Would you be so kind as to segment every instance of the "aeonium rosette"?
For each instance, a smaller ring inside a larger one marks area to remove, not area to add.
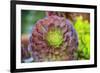
[[[35,26],[33,27],[32,32],[30,37],[29,48],[30,52],[31,50],[31,55],[34,61],[36,62],[51,61],[59,61],[74,60],[76,59],[74,54],[77,49],[78,45],[77,33],[76,32],[74,28],[73,27],[73,26],[69,20],[59,16],[55,15],[50,15],[52,16],[49,16],[45,18],[38,20]]]

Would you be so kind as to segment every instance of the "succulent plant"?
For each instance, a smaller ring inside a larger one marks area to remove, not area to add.
[[[73,27],[72,23],[67,19],[65,19],[65,18],[54,15],[50,16],[49,16],[39,20],[37,22],[33,27],[32,32],[30,37],[29,48],[30,52],[31,50],[31,54],[33,58],[34,63],[35,62],[51,61],[59,61],[74,60],[76,59],[74,55],[74,54],[77,49],[78,45],[78,41],[77,34],[74,28]]]
[[[80,39],[79,42],[79,46],[77,52],[78,57],[77,55],[78,59],[89,59],[90,57],[90,24],[88,20],[83,20],[83,17],[82,16],[78,16],[76,22],[75,21],[75,26],[73,27],[75,27],[78,34],[79,34],[78,37]],[[80,31],[80,29],[81,29],[81,30]]]

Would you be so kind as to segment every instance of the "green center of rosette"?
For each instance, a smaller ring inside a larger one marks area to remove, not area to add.
[[[51,46],[55,48],[61,47],[59,46],[62,44],[63,40],[63,36],[61,30],[57,28],[52,28],[47,32],[46,37],[46,41],[48,42],[49,46]]]

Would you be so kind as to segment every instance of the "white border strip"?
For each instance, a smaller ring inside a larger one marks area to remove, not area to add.
[[[32,68],[47,67],[62,66],[68,66],[77,65],[81,65],[94,64],[94,35],[93,37],[94,33],[94,10],[92,9],[78,8],[63,7],[57,7],[45,6],[41,6],[27,5],[16,5],[16,67],[17,69],[22,68]],[[49,11],[55,11],[70,12],[79,12],[90,13],[90,25],[91,23],[90,28],[90,33],[91,31],[90,36],[91,34],[90,39],[90,43],[91,41],[90,46],[91,50],[90,51],[90,60],[85,60],[71,61],[65,61],[51,62],[44,62],[40,63],[42,62],[38,63],[39,62],[33,63],[21,63],[21,11],[22,9],[27,10],[34,10]]]

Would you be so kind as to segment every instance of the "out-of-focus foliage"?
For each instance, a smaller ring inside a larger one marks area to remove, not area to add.
[[[24,34],[29,34],[30,33],[33,26],[38,20],[44,18],[45,16],[45,12],[43,11],[39,11],[25,10],[20,11],[22,12],[21,15],[21,33]]]
[[[83,17],[82,16],[78,16],[77,18],[74,26],[77,32],[79,41],[79,45],[78,50],[76,54],[77,58],[80,59],[89,59],[90,57],[90,25],[88,21],[87,20],[83,20]]]

